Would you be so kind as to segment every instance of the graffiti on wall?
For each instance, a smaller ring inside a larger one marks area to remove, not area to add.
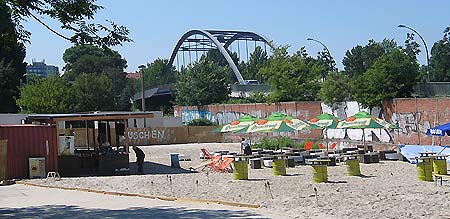
[[[182,122],[185,123],[189,122],[195,119],[206,119],[210,121],[213,121],[211,112],[207,110],[182,110],[182,116],[181,114],[182,120]]]
[[[424,133],[430,128],[442,124],[450,122],[450,112],[448,109],[440,113],[432,112],[420,111],[416,113],[414,112],[408,112],[392,113],[392,124],[396,124],[400,127],[401,133],[407,135],[411,135],[417,133],[417,131]],[[444,122],[438,122],[442,120]]]
[[[246,114],[245,112],[239,112],[230,111],[226,112],[219,112],[212,118],[212,122],[215,122],[221,125],[227,124],[233,121],[238,119]]]

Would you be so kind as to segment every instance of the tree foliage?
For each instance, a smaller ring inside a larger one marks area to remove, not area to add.
[[[127,67],[127,61],[121,57],[121,55],[116,51],[106,48],[102,48],[91,45],[76,45],[66,50],[63,55],[63,59],[65,62],[65,68],[64,78],[70,81],[75,81],[81,74],[92,74],[96,76],[105,76],[110,79],[112,83],[111,90],[107,92],[113,94],[112,98],[115,111],[116,110],[130,110],[130,105],[129,100],[130,96],[130,92],[124,92],[124,88],[127,86],[126,75],[123,70]],[[98,108],[98,104],[91,107]],[[112,106],[103,106],[110,109]],[[89,108],[90,106],[85,106]]]
[[[147,88],[151,88],[155,87],[159,85],[174,83],[176,82],[177,72],[174,66],[168,66],[168,62],[170,62],[166,59],[159,59],[160,58],[157,59],[151,63],[147,63],[146,67],[144,69],[144,87]]]
[[[268,62],[268,56],[267,52],[262,50],[261,46],[257,46],[254,51],[250,56],[248,63],[241,62],[240,67],[240,71],[244,79],[258,80],[259,83],[264,84],[266,80],[266,79],[262,73],[261,75],[260,69],[267,66]]]
[[[112,50],[108,48],[101,48],[96,46],[90,45],[77,45],[67,49],[66,50],[63,55],[63,59],[65,63],[64,70],[65,70],[64,77],[70,81],[74,80],[79,75],[83,73],[93,73],[98,75],[103,74],[112,74],[113,71],[123,73],[123,71],[127,66],[127,61],[121,57],[121,55],[116,51]]]
[[[261,69],[262,74],[266,77],[270,86],[271,92],[267,99],[271,102],[292,101],[303,101],[316,100],[318,92],[320,88],[320,80],[321,74],[326,68],[322,63],[315,59],[308,57],[304,48],[292,55],[289,55],[287,51],[288,46],[283,46],[275,49],[272,56],[269,59],[268,66]]]
[[[15,29],[15,25],[11,19],[11,14],[8,6],[0,3],[0,113],[6,113],[17,112],[18,109],[14,100],[19,97],[19,92],[20,80],[24,79],[24,75],[26,71],[26,65],[23,61],[25,57],[25,49],[23,44],[17,41],[18,35]]]
[[[369,40],[368,44],[364,46],[358,45],[347,51],[344,58],[342,62],[344,66],[344,70],[350,79],[361,75],[370,68],[377,59],[386,53],[389,52],[398,47],[396,43],[392,40],[385,39],[380,43],[373,40]]]
[[[230,74],[227,68],[223,67],[212,61],[205,58],[202,58],[199,62],[192,65],[184,72],[179,75],[176,85],[177,89],[176,102],[177,105],[188,105],[190,106],[205,105],[213,103],[220,103],[228,99],[230,92],[228,85],[231,81],[226,76]]]
[[[353,98],[365,107],[371,108],[376,106],[380,106],[382,100],[393,98],[410,97],[413,87],[417,83],[416,79],[418,75],[419,67],[417,62],[411,62],[410,56],[400,49],[395,49],[377,59],[373,65],[362,75],[356,77],[352,82]]]
[[[435,81],[450,82],[450,27],[447,27],[444,31],[444,35],[442,39],[434,43],[434,44],[431,50],[430,67],[430,80]]]
[[[20,97],[17,101],[17,105],[21,108],[21,112],[26,113],[68,113],[72,112],[73,106],[73,100],[74,96],[70,86],[67,82],[58,76],[52,76],[48,78],[36,78],[32,79],[28,85],[22,87]]]
[[[325,79],[329,73],[337,71],[336,64],[335,60],[334,60],[329,52],[325,49],[323,51],[319,52],[317,58],[326,68],[326,70],[320,75],[322,75],[322,79]]]
[[[24,28],[22,23],[31,18],[37,21],[50,31],[64,39],[76,44],[91,44],[103,47],[108,47],[118,45],[122,45],[123,42],[128,42],[133,41],[128,37],[129,31],[126,27],[118,25],[111,21],[107,21],[110,25],[105,25],[92,22],[96,13],[103,9],[102,6],[95,4],[96,0],[81,0],[77,1],[71,0],[35,0],[31,1],[3,0],[0,2],[9,6],[13,12],[11,17],[16,24],[16,29],[19,34],[19,39],[23,42],[29,42],[31,33]],[[44,22],[40,17],[48,17],[57,21],[61,24],[60,29],[73,32],[73,36],[64,36]]]
[[[99,75],[83,73],[77,77],[73,84],[73,88],[75,103],[74,109],[79,112],[94,111],[105,111],[112,110],[116,109],[114,102],[114,96],[112,88],[112,80],[105,75]]]
[[[322,84],[322,87],[320,88],[319,95],[321,101],[330,106],[333,106],[338,103],[346,101],[350,99],[350,81],[347,75],[346,75],[341,72],[331,72]]]

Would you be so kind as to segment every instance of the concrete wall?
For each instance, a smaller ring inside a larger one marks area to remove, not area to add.
[[[384,146],[389,147],[398,143],[407,144],[423,144],[450,145],[450,137],[428,137],[425,133],[428,128],[443,124],[450,122],[450,98],[400,98],[384,102],[382,108],[375,108],[370,111],[372,115],[386,120],[401,127],[397,130],[365,130],[364,134],[366,141],[376,144],[377,142],[386,143],[390,143],[391,145],[383,144]],[[369,112],[369,109],[362,108],[357,102],[350,102],[342,103],[337,109],[333,110],[328,106],[319,102],[312,101],[310,102],[287,102],[275,104],[229,104],[211,105],[195,107],[189,106],[175,106],[175,116],[181,116],[184,123],[197,118],[205,118],[222,125],[230,122],[238,118],[246,113],[259,117],[265,117],[277,111],[305,120],[311,118],[324,112],[331,113],[340,118],[346,118],[354,114],[359,111],[365,111]],[[316,130],[310,130],[308,131],[302,131],[286,133],[255,133],[250,136],[255,140],[265,137],[288,136],[296,140],[307,139],[322,139],[324,135]],[[363,130],[327,130],[327,136],[339,142],[360,142],[363,138]],[[227,134],[224,138],[237,142],[241,135],[231,134]]]

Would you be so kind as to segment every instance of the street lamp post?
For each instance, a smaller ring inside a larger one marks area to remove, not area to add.
[[[408,26],[401,24],[397,26],[400,28],[406,28],[412,31],[417,34],[422,41],[424,45],[426,54],[427,68],[427,82],[431,81],[430,80],[429,69],[429,57],[428,48],[426,43],[423,37],[414,29]]]
[[[144,70],[145,66],[143,65],[138,66],[139,70],[140,68],[141,78],[141,91],[142,97],[141,95],[142,101],[141,99],[142,107],[142,111],[145,112],[145,100],[144,83]]]
[[[333,62],[334,61],[332,56],[329,50],[325,44],[318,40],[311,38],[307,38],[307,40],[316,42],[322,45],[325,49],[332,60],[331,61]],[[333,64],[333,63],[330,63],[331,72],[332,71],[334,71]],[[323,79],[325,79],[324,77]]]
[[[325,44],[318,40],[311,38],[307,38],[307,40],[312,41],[314,41],[320,44],[324,47],[331,58],[332,58],[331,54],[329,50]]]

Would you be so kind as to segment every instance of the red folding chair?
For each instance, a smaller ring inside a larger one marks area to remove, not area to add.
[[[222,162],[217,166],[212,168],[216,171],[219,172],[226,172],[230,173],[233,172],[233,169],[231,165],[233,163],[234,159],[235,158],[225,157]]]
[[[332,143],[330,148],[333,150],[336,148],[337,144],[337,142],[334,142]]]
[[[318,143],[318,146],[322,149],[327,149],[325,145],[322,143]]]
[[[222,162],[222,157],[220,156],[214,156],[211,158],[211,162],[208,163],[201,166],[199,167],[203,167],[202,170],[203,170],[207,167],[212,168],[210,169],[214,170],[219,166],[221,165],[223,161]],[[195,167],[194,169],[196,169]]]
[[[206,159],[212,159],[214,157],[207,149],[203,148],[199,149],[201,150],[203,154]]]

